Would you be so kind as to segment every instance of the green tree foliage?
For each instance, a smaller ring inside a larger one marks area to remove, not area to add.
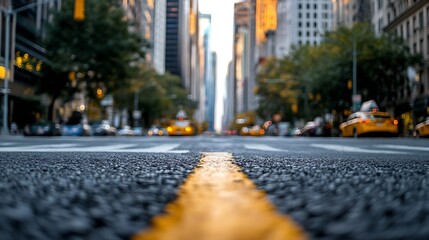
[[[343,27],[334,32],[327,33],[324,37],[324,41],[318,46],[311,46],[307,45],[293,48],[292,53],[283,60],[273,60],[264,65],[258,76],[258,93],[261,99],[260,112],[266,112],[264,115],[277,113],[280,109],[288,109],[290,105],[297,101],[299,110],[294,116],[310,119],[332,110],[340,112],[351,107],[352,90],[348,84],[352,80],[353,72],[353,43],[356,43],[357,63],[357,93],[362,95],[362,101],[373,99],[383,108],[394,106],[399,99],[398,91],[406,89],[407,83],[406,69],[410,66],[414,66],[423,64],[422,56],[410,53],[409,49],[401,38],[385,33],[380,36],[376,36],[369,25],[361,23],[349,28]],[[263,79],[270,79],[279,78],[284,80],[287,84],[265,84]],[[281,95],[286,90],[291,92]],[[273,91],[268,91],[270,87]]]
[[[137,75],[132,79],[129,87],[120,88],[114,92],[116,103],[119,108],[128,108],[133,105],[135,100],[137,100],[137,109],[132,109],[142,111],[142,124],[148,127],[156,122],[162,123],[163,119],[167,124],[169,120],[175,118],[176,113],[182,108],[183,108],[189,117],[193,115],[196,107],[196,103],[189,99],[187,91],[181,86],[180,79],[178,76],[167,74],[160,75],[152,68],[142,63],[139,68]]]
[[[362,100],[365,101],[373,99],[383,107],[387,107],[394,106],[399,97],[397,91],[407,86],[407,82],[406,69],[411,66],[422,64],[422,55],[411,54],[408,47],[400,37],[385,33],[380,36],[376,36],[369,25],[365,24],[357,24],[352,28],[340,28],[337,32],[328,33],[325,37],[325,41],[316,48],[325,50],[318,60],[313,62],[314,67],[310,68],[311,80],[314,87],[314,92],[320,93],[324,97],[323,101],[326,108],[331,109],[339,109],[351,106],[351,89],[347,89],[347,82],[352,79],[353,73],[353,60],[352,56],[353,50],[353,41],[356,45],[357,63],[357,93],[362,95]]]
[[[86,90],[89,97],[96,99],[96,89],[101,88],[107,94],[114,90],[129,85],[129,80],[136,72],[138,62],[142,61],[145,49],[149,44],[138,35],[131,30],[132,23],[126,20],[123,10],[118,1],[108,0],[104,1],[90,0],[85,0],[85,20],[77,22],[73,18],[73,0],[64,0],[61,11],[53,12],[53,18],[47,28],[45,45],[49,61],[44,68],[44,77],[39,87],[40,92],[51,94],[53,102],[58,96],[71,96],[75,91]]]
[[[255,93],[261,97],[257,111],[257,114],[264,119],[269,119],[273,114],[278,113],[284,116],[289,116],[292,114],[293,106],[297,104],[297,98],[299,93],[295,79],[292,78],[291,71],[291,63],[288,58],[280,61],[274,59],[268,59],[263,67],[259,72],[257,78],[257,87]]]

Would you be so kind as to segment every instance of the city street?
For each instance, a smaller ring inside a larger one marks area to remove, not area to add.
[[[188,179],[189,176],[208,166],[198,163],[203,156],[221,153],[219,159],[226,153],[232,153],[232,164],[239,167],[233,172],[243,172],[275,207],[275,212],[293,220],[295,228],[304,232],[302,236],[312,239],[429,239],[429,140],[409,138],[325,138],[287,137],[211,137],[207,136],[183,137],[19,137],[1,138],[0,148],[0,239],[128,239],[145,230],[150,229],[154,217],[166,212],[166,206],[193,191],[182,186],[187,182],[193,182],[195,190],[203,191],[214,189],[220,181],[215,179],[210,183],[200,183],[198,178]],[[238,199],[223,192],[217,192],[225,200],[210,207],[204,207],[199,219],[203,219]],[[231,211],[219,216],[229,220],[232,216],[240,221],[253,214],[253,208],[249,208],[247,212]],[[188,233],[196,239],[216,239],[216,235],[203,238],[197,230],[204,221],[193,224],[194,232]],[[220,224],[213,230],[216,234],[226,232],[222,227],[230,223],[226,220],[224,225]],[[233,239],[248,239],[242,228]],[[214,164],[212,171],[223,173],[225,167]],[[266,239],[270,237],[270,233],[264,232],[253,239]],[[202,201],[184,202],[196,209]],[[244,180],[235,176],[230,182],[239,184]],[[177,225],[181,220],[175,218],[168,225]],[[181,233],[172,239],[185,239]]]

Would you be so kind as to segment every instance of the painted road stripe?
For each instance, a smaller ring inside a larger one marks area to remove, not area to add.
[[[374,150],[366,149],[355,147],[346,146],[342,145],[328,144],[311,144],[312,147],[315,147],[324,149],[337,151],[342,152],[346,152],[365,153],[370,153],[389,154],[406,154],[408,153],[395,151],[383,150]]]
[[[205,153],[197,167],[194,171],[180,188],[178,199],[167,206],[165,215],[156,216],[153,220],[152,227],[133,236],[132,240],[188,240],[192,239],[205,240],[239,240],[282,239],[307,239],[305,232],[288,217],[278,214],[273,206],[267,199],[265,194],[257,189],[253,182],[234,164],[232,155],[228,153]]]
[[[86,147],[60,146],[54,147],[50,145],[49,146],[45,145],[19,146],[9,147],[0,147],[0,152],[122,152],[145,153],[186,153],[190,151],[186,150],[172,150],[180,146],[180,144],[162,144],[152,147],[144,148],[138,147],[138,144],[112,144],[108,145],[90,147]]]
[[[68,144],[64,143],[66,144],[50,144],[38,145],[24,146],[24,148],[34,149],[35,148],[66,148],[75,147],[79,145],[77,144]],[[23,148],[22,146],[21,148]]]
[[[424,151],[429,151],[429,147],[419,147],[415,146],[399,145],[376,145],[376,147],[385,148],[394,149],[407,150]]]
[[[274,148],[265,144],[244,144],[244,148],[253,150],[268,151],[283,152],[287,152],[289,150],[285,150]]]

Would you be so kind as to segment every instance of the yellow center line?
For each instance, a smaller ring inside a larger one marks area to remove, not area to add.
[[[137,240],[174,240],[227,240],[296,239],[308,239],[304,231],[288,217],[278,214],[274,206],[268,201],[264,192],[258,190],[254,184],[241,170],[238,166],[234,164],[232,155],[228,153],[204,153],[200,162],[194,171],[180,188],[178,199],[174,202],[169,204],[166,209],[166,214],[155,217],[152,222],[153,226],[149,229],[136,234],[132,239]]]

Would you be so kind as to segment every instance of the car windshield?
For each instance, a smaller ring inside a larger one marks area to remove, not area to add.
[[[177,121],[173,124],[180,127],[185,127],[190,125],[191,124],[187,121]]]
[[[391,117],[392,116],[388,115],[374,114],[373,114],[366,115],[366,118],[371,119],[390,119]]]

